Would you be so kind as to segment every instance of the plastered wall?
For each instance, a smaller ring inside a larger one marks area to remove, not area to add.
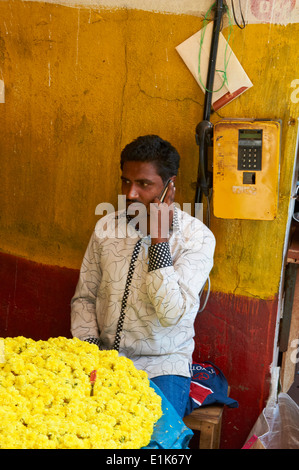
[[[164,8],[138,9],[135,4],[94,5],[87,1],[80,5],[68,3],[16,1],[0,1],[0,79],[5,83],[5,103],[0,103],[1,128],[0,137],[1,182],[0,187],[0,252],[44,266],[79,269],[87,243],[98,217],[94,211],[100,202],[110,202],[117,208],[117,196],[120,192],[119,154],[124,145],[140,134],[156,133],[173,143],[183,157],[177,183],[177,199],[180,204],[194,200],[198,158],[198,148],[195,141],[195,128],[202,118],[204,95],[174,48],[202,27],[202,13],[212,2],[203,2],[201,13],[187,1],[185,10],[175,11],[171,2],[163,2]],[[217,241],[210,302],[197,324],[198,332],[197,353],[204,359],[215,359],[228,375],[233,392],[242,405],[235,415],[237,425],[229,418],[226,425],[235,446],[239,445],[252,422],[258,415],[268,397],[277,318],[278,299],[295,156],[298,109],[297,89],[299,85],[297,9],[289,2],[290,11],[282,10],[281,22],[277,12],[278,2],[271,3],[273,10],[258,9],[261,5],[253,1],[247,12],[251,19],[244,30],[234,27],[232,48],[254,85],[250,90],[212,116],[213,123],[224,117],[248,117],[282,119],[281,163],[278,218],[274,221],[226,220],[211,218],[211,227]],[[12,305],[13,290],[3,302],[5,319],[7,325],[7,304]],[[254,383],[252,393],[246,381]],[[227,38],[228,30],[226,26],[222,32]]]
[[[176,51],[174,47],[201,28],[201,19],[195,16],[167,14],[125,9],[106,10],[85,7],[77,8],[48,3],[15,1],[1,3],[0,47],[1,75],[5,85],[5,103],[1,105],[1,153],[2,179],[0,203],[1,217],[1,250],[40,262],[70,267],[78,267],[91,230],[97,219],[94,208],[103,201],[117,205],[117,195],[120,191],[119,178],[119,154],[122,147],[133,138],[144,133],[157,133],[175,144],[183,157],[178,182],[178,202],[193,202],[198,159],[198,149],[195,142],[195,127],[202,117],[204,95]],[[291,82],[296,79],[297,41],[298,24],[280,25],[248,25],[244,31],[235,27],[232,48],[255,86],[211,118],[214,122],[222,117],[248,117],[279,118],[283,119],[283,129],[279,215],[275,222],[261,222],[212,220],[212,227],[217,236],[217,258],[213,282],[215,290],[268,297],[277,293],[280,276],[282,250],[292,177],[296,131],[296,105],[291,100]],[[252,258],[260,261],[252,264]]]

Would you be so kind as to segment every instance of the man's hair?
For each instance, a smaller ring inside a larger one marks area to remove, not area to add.
[[[180,156],[176,149],[168,142],[156,135],[145,135],[137,138],[125,146],[121,153],[121,170],[126,161],[134,161],[149,162],[154,164],[157,172],[164,182],[172,176],[177,174],[179,168]]]

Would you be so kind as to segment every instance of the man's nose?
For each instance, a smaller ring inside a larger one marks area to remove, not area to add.
[[[138,199],[138,195],[139,195],[137,186],[136,185],[132,183],[129,188],[127,195],[127,199],[134,200]]]

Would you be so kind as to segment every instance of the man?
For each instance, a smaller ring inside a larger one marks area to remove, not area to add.
[[[126,196],[127,210],[111,213],[99,220],[85,253],[75,294],[72,300],[71,329],[73,336],[95,343],[102,349],[115,349],[133,361],[137,369],[145,370],[175,408],[180,416],[184,416],[190,388],[190,367],[194,345],[194,322],[199,306],[199,294],[207,279],[212,268],[215,240],[210,230],[201,221],[174,207],[175,181],[179,166],[179,154],[170,143],[157,136],[147,135],[138,138],[124,148],[121,154],[122,184],[122,193]],[[133,203],[139,203],[141,216],[130,221],[128,214]],[[163,205],[160,201],[162,191],[170,179]],[[169,230],[165,230],[165,219],[169,225]]]

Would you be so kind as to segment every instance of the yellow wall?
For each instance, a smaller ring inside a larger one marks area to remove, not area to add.
[[[79,268],[90,235],[96,222],[95,207],[101,202],[109,202],[117,206],[117,195],[120,191],[119,154],[124,145],[140,134],[157,133],[174,144],[182,155],[181,167],[177,183],[178,202],[193,202],[198,160],[198,148],[195,142],[195,129],[202,116],[204,96],[174,48],[202,27],[201,19],[196,16],[168,14],[122,9],[109,10],[84,7],[76,8],[46,3],[16,1],[0,1],[0,77],[5,83],[5,104],[0,104],[1,123],[0,140],[1,175],[0,194],[0,250],[46,264]],[[282,151],[278,218],[274,221],[229,221],[212,218],[211,227],[217,237],[217,247],[211,287],[215,291],[271,299],[278,291],[295,153],[298,105],[291,100],[291,82],[296,78],[299,25],[247,25],[243,31],[235,27],[232,48],[255,86],[213,116],[213,122],[223,117],[281,118],[283,122]]]

